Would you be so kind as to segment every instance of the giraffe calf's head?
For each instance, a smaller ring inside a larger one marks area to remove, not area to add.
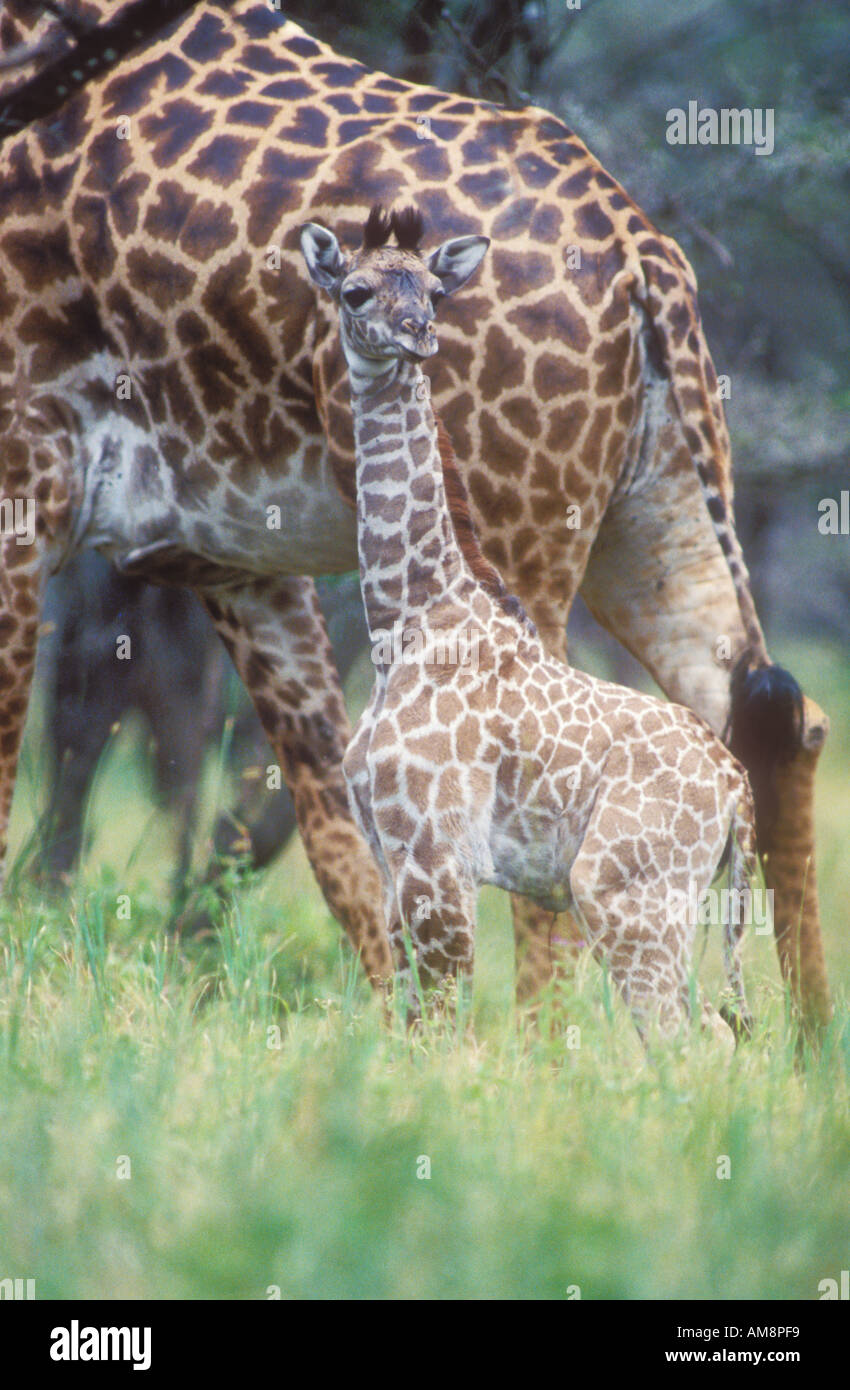
[[[385,215],[380,206],[374,206],[365,225],[362,248],[346,259],[334,234],[315,223],[306,223],[301,232],[301,247],[311,279],[330,294],[339,307],[342,343],[349,365],[357,365],[361,372],[378,375],[392,359],[423,360],[438,351],[433,321],[437,302],[463,285],[479,265],[490,243],[484,236],[464,236],[447,241],[425,258],[418,249],[423,230],[422,216],[412,207]],[[394,232],[397,245],[386,245]]]

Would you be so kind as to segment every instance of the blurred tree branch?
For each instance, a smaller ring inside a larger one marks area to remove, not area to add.
[[[661,217],[677,220],[689,229],[694,237],[709,249],[717,258],[724,268],[730,268],[734,263],[734,256],[725,244],[711,232],[690,212],[686,209],[679,199],[671,197],[665,200],[660,211]]]

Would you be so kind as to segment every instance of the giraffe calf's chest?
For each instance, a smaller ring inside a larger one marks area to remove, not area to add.
[[[398,667],[377,680],[373,700],[363,716],[363,746],[372,801],[400,826],[400,840],[425,820],[432,820],[439,841],[452,847],[476,880],[530,896],[553,911],[563,910],[570,902],[569,870],[581,844],[610,741],[604,726],[565,730],[552,708],[542,717],[525,706],[518,684],[501,690],[496,672],[473,673],[457,667],[451,677],[436,682],[426,669]],[[562,684],[567,672],[557,673]]]

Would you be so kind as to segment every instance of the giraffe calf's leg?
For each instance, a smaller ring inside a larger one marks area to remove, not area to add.
[[[516,1004],[528,1007],[529,1016],[533,1019],[537,1017],[539,995],[553,981],[558,986],[574,978],[576,961],[584,944],[580,925],[570,912],[554,913],[545,910],[528,898],[514,894],[511,899],[514,935],[515,988]],[[547,652],[567,666],[566,616],[557,610],[552,614],[536,611],[529,612],[537,626]],[[566,1021],[559,1000],[553,1016],[553,1029]]]
[[[453,846],[433,842],[428,862],[421,862],[400,847],[389,848],[383,834],[381,860],[387,869],[390,909],[388,916],[389,933],[401,986],[407,991],[409,1024],[417,1020],[423,1006],[430,1015],[454,1016],[458,995],[471,986],[474,958],[474,939],[476,916],[476,884],[457,863]],[[412,979],[414,964],[421,1000]],[[408,948],[412,953],[413,961],[408,960]],[[425,835],[431,838],[426,824]]]
[[[381,872],[385,889],[385,917],[397,984],[406,1002],[409,1027],[419,1019],[426,996],[430,1013],[441,1007],[439,1000],[447,985],[473,972],[476,884],[455,864],[455,846],[441,844],[427,811],[427,795],[412,807],[413,817],[392,802],[381,805],[375,788],[391,786],[397,792],[407,779],[404,759],[394,760],[391,773],[385,760],[371,756],[371,740],[386,748],[388,741],[386,727],[382,728],[379,713],[381,698],[377,685],[344,753],[343,770],[353,814]],[[410,851],[404,836],[427,844],[427,862]]]
[[[611,975],[631,1013],[640,1037],[646,1045],[653,1034],[669,1040],[682,1035],[691,1021],[694,1004],[701,1028],[720,1042],[726,1051],[734,1051],[736,1034],[731,1021],[693,990],[691,980],[694,926],[670,913],[670,902],[682,902],[682,890],[677,887],[675,900],[662,880],[641,881],[639,877],[600,888],[597,877],[599,845],[591,835],[570,869],[570,884],[576,906],[585,922],[593,955]],[[749,1018],[745,999],[743,1017]]]
[[[735,1051],[739,1035],[732,1023],[732,1016],[727,1017],[724,1009],[716,1009],[707,1001],[701,1001],[701,1026],[703,1031],[713,1037],[730,1057]]]

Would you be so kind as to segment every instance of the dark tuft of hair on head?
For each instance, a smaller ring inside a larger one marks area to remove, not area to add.
[[[381,204],[375,204],[371,209],[364,227],[363,240],[363,250],[377,249],[386,244],[393,229],[393,217],[389,214],[385,213]]]
[[[397,243],[399,248],[418,252],[424,233],[424,223],[422,215],[416,208],[410,206],[392,213],[391,220]]]

